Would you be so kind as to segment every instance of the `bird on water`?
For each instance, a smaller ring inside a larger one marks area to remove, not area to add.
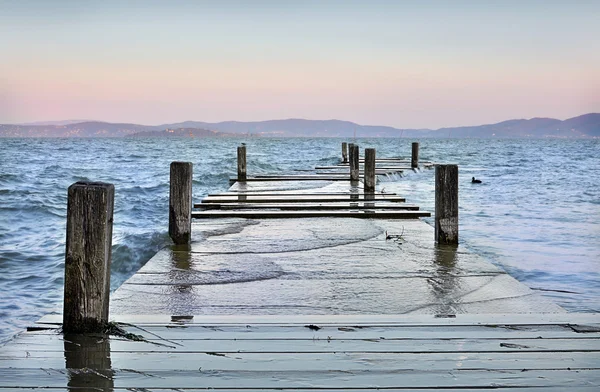
[[[482,181],[478,179],[475,179],[475,177],[472,177],[472,181],[470,182],[475,183],[482,183]]]

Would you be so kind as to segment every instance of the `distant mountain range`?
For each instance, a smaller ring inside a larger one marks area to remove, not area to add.
[[[352,122],[336,120],[317,120],[295,119],[261,121],[257,122],[240,122],[232,121],[213,123],[191,121],[153,126],[123,123],[112,123],[93,121],[56,121],[44,123],[16,124],[0,125],[0,137],[229,137],[242,136],[285,137],[389,137],[428,138],[600,138],[600,113],[590,113],[562,121],[550,118],[539,118],[510,120],[494,124],[434,129],[401,129],[385,126],[360,125]]]

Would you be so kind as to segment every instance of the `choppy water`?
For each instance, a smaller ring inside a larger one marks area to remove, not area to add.
[[[110,182],[116,187],[113,247],[112,288],[116,288],[167,243],[169,163],[175,160],[194,162],[194,199],[198,200],[208,193],[227,189],[229,176],[234,175],[236,146],[242,141],[248,144],[248,172],[252,174],[283,173],[312,169],[316,165],[336,164],[339,158],[341,139],[270,139],[0,139],[0,342],[5,341],[41,316],[60,307],[62,296],[67,187],[76,181],[87,180]],[[516,278],[533,288],[539,289],[569,311],[600,312],[600,140],[505,140],[444,139],[440,140],[421,140],[420,158],[460,165],[460,234],[462,243],[504,268]],[[434,196],[433,170],[425,170],[399,178],[384,178],[380,184],[387,191],[406,195],[408,201],[433,212]],[[358,139],[361,148],[375,147],[379,156],[409,156],[411,139]],[[482,179],[484,184],[470,184],[472,175]]]

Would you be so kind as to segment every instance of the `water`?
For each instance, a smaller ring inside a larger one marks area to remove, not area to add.
[[[236,147],[241,141],[248,144],[248,172],[252,174],[283,173],[310,170],[316,165],[337,164],[340,154],[341,139],[280,139],[241,138],[227,139],[0,139],[0,342],[4,342],[43,315],[60,309],[62,301],[67,187],[74,182],[84,180],[112,182],[116,187],[113,247],[112,284],[113,290],[129,277],[159,249],[169,242],[167,231],[168,219],[169,163],[176,160],[194,162],[194,200],[198,200],[210,192],[225,191],[236,167]],[[598,184],[600,169],[600,140],[530,140],[426,139],[420,141],[420,159],[460,164],[460,242],[506,270],[530,287],[540,290],[569,311],[600,312],[600,188]],[[419,204],[424,209],[433,211],[434,198],[433,170],[425,170],[402,177],[382,178],[379,187],[406,196],[408,202]],[[409,139],[357,139],[361,147],[375,147],[379,157],[408,156],[411,150]],[[470,184],[472,176],[483,179],[483,184]]]

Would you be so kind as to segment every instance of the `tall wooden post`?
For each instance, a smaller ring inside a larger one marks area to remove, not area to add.
[[[169,211],[169,234],[174,243],[178,245],[189,244],[191,240],[191,220],[192,198],[192,184],[193,166],[191,162],[172,162],[170,166],[170,188]]]
[[[68,190],[66,242],[63,320],[63,331],[67,333],[79,333],[102,332],[108,321],[109,309],[110,275],[114,197],[114,185],[97,182],[78,182],[71,185]]]
[[[243,145],[237,147],[237,177],[238,181],[243,181],[245,182],[247,178],[246,169],[246,147],[247,146]]]
[[[347,142],[342,142],[342,163],[348,163],[348,155]]]
[[[413,142],[412,145],[411,167],[411,168],[415,169],[418,168],[419,154],[419,143],[417,142]]]
[[[349,146],[349,150],[350,154],[349,158],[350,162],[350,178],[351,182],[358,182],[359,178],[359,145],[351,143]]]
[[[436,165],[435,170],[435,240],[441,244],[458,244],[458,165]]]
[[[367,193],[367,192],[371,193],[375,191],[376,178],[375,171],[376,154],[376,150],[372,148],[365,149],[364,172],[364,192]]]

